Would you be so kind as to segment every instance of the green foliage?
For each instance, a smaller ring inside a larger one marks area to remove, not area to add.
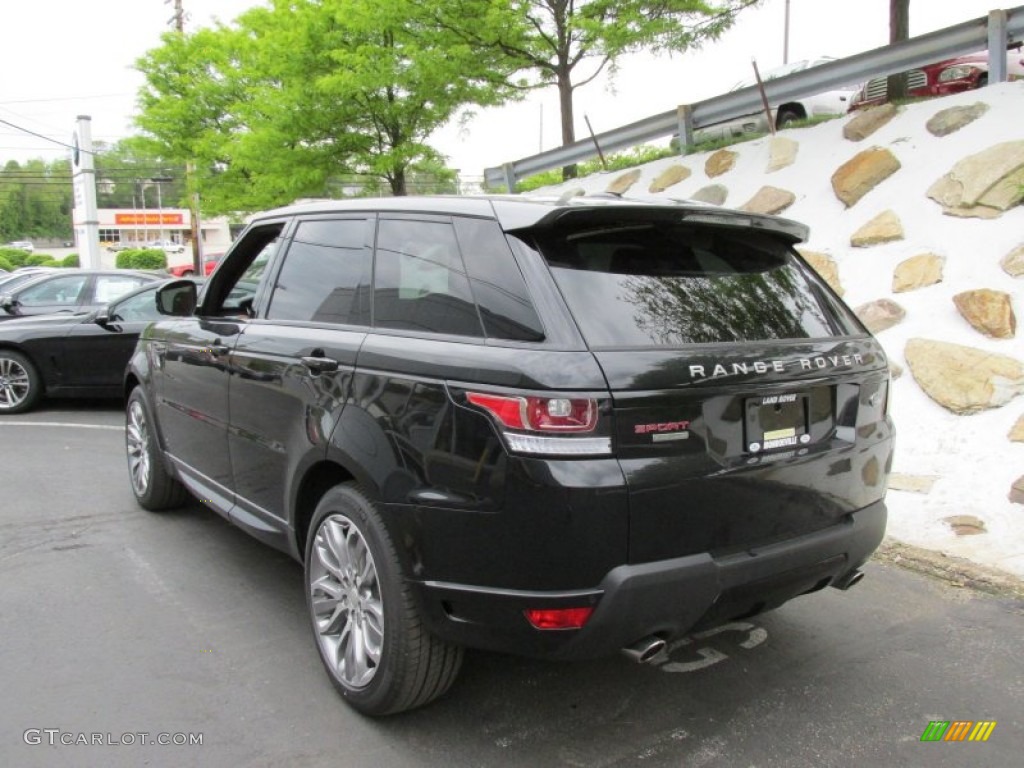
[[[67,268],[76,268],[80,267],[80,260],[78,254],[69,254],[60,261],[60,266]]]
[[[560,97],[563,144],[571,143],[575,137],[572,98],[575,90],[596,78],[606,67],[613,70],[617,60],[623,55],[640,51],[677,52],[700,47],[704,42],[716,39],[732,25],[741,10],[758,4],[762,0],[577,0],[573,2],[542,0],[463,0],[462,4],[440,3],[434,8],[434,22],[450,30],[473,48],[483,51],[494,50],[507,57],[516,69],[535,73],[531,86],[557,85]]]
[[[32,253],[25,259],[24,266],[48,266],[55,261],[51,254]]]
[[[8,161],[0,171],[0,241],[5,241],[57,236],[66,236],[70,231],[72,200],[71,178],[69,160],[46,162],[40,158],[24,162]]]
[[[0,247],[0,257],[10,264],[15,268],[26,266],[26,261],[31,254],[24,250],[6,247]]]
[[[201,30],[191,35],[165,34],[162,46],[147,53],[137,64],[147,82],[139,96],[139,124],[160,154],[178,161],[197,160],[195,181],[207,214],[264,209],[302,197],[323,197],[344,178],[356,174],[382,179],[393,194],[406,194],[410,175],[418,168],[440,165],[438,154],[425,143],[428,137],[467,106],[500,104],[518,93],[508,84],[515,66],[501,52],[480,50],[430,19],[435,11],[457,16],[481,0],[434,0],[428,5],[418,0],[272,0],[241,15],[234,25]],[[487,28],[489,18],[477,18],[473,23]]]
[[[14,266],[0,254],[0,269],[10,272],[14,270]]]
[[[137,249],[128,249],[118,252],[116,259],[116,267],[127,269],[143,269],[154,270],[167,269],[167,257],[163,250],[155,249],[135,248]]]

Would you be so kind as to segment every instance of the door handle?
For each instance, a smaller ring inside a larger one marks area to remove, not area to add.
[[[338,361],[328,357],[320,357],[306,356],[301,358],[301,361],[310,372],[315,375],[337,371],[340,366]]]

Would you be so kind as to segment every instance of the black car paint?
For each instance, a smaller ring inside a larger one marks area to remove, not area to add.
[[[35,366],[41,377],[46,397],[117,398],[122,395],[125,371],[135,349],[138,338],[143,329],[158,316],[154,309],[152,319],[125,321],[117,318],[116,307],[146,292],[154,294],[158,285],[154,284],[127,294],[103,309],[84,314],[41,315],[13,319],[0,325],[0,347],[23,352]]]
[[[588,350],[539,256],[512,246],[547,332],[544,341],[530,343],[266,320],[267,289],[257,294],[252,318],[214,318],[203,313],[241,269],[244,232],[213,278],[195,318],[169,319],[143,334],[125,386],[143,385],[155,407],[156,427],[172,473],[210,506],[255,536],[301,560],[309,517],[319,494],[332,484],[353,478],[376,503],[397,543],[405,577],[413,585],[432,632],[465,645],[556,657],[601,655],[652,632],[669,634],[758,612],[838,580],[861,564],[880,542],[885,523],[884,491],[892,453],[892,426],[875,396],[887,386],[887,361],[870,335],[667,351],[660,349]],[[597,397],[616,448],[613,456],[580,458],[532,457],[508,453],[492,420],[464,400],[468,389],[585,393]],[[272,282],[297,218],[329,215],[333,210],[484,217],[518,231],[575,214],[557,205],[459,198],[444,200],[408,198],[282,209],[250,226],[279,221],[283,241],[266,276]],[[830,415],[812,421],[813,442],[805,449],[754,456],[744,448],[742,426],[744,399],[794,391],[824,405]],[[524,621],[526,607],[567,607],[598,605],[593,621],[580,631],[537,632]],[[782,360],[784,370],[692,381],[689,365],[759,361]],[[634,440],[629,427],[671,417],[692,423],[686,441],[657,444]],[[857,361],[840,370],[807,369],[798,361],[855,355]],[[321,371],[307,359],[336,360],[337,370]]]

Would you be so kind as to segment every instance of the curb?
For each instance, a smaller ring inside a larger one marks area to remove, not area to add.
[[[953,587],[964,587],[1002,597],[1008,597],[1024,600],[1024,580],[1000,570],[974,563],[967,559],[909,545],[887,537],[873,556],[872,560],[890,564],[940,580]]]

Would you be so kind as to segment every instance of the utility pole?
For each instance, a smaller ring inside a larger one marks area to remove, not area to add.
[[[200,216],[199,203],[199,194],[195,187],[195,164],[191,160],[186,163],[186,187],[189,191],[190,229],[194,274],[203,275]],[[174,0],[174,13],[168,23],[173,24],[175,29],[180,35],[184,35],[184,24],[186,15],[183,8],[182,0]],[[165,0],[165,4],[169,3],[173,0]]]

